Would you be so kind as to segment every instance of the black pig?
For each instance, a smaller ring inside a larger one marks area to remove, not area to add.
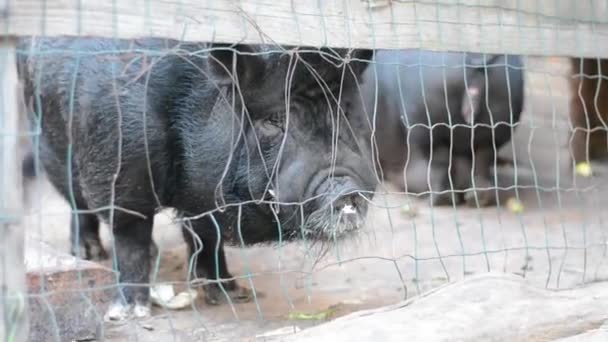
[[[469,53],[446,53],[417,50],[377,51],[372,65],[364,72],[362,88],[366,104],[363,108],[374,122],[378,171],[388,180],[395,183],[404,190],[417,193],[429,192],[433,193],[432,204],[440,205],[453,203],[451,189],[457,190],[454,194],[455,204],[461,203],[463,196],[468,205],[491,205],[495,199],[489,168],[494,165],[497,150],[510,140],[515,125],[519,120],[524,100],[522,62],[520,56],[488,55]],[[472,178],[473,156],[475,166]]]
[[[573,128],[568,137],[572,142],[571,148],[573,165],[600,158],[608,153],[607,145],[608,135],[605,129],[605,125],[608,120],[608,85],[603,77],[608,69],[608,59],[570,58],[571,74],[569,81],[570,92],[569,109],[569,115]]]
[[[343,236],[358,229],[368,209],[362,193],[373,191],[377,183],[371,161],[368,117],[348,110],[360,99],[356,81],[374,54],[369,50],[279,48],[267,46],[209,45],[148,38],[134,41],[61,37],[54,39],[23,39],[19,46],[19,73],[25,84],[25,94],[32,104],[31,121],[41,120],[40,155],[45,174],[77,212],[72,217],[72,241],[74,254],[81,248],[87,258],[104,258],[106,254],[99,240],[99,221],[103,220],[112,226],[117,264],[122,285],[122,295],[109,311],[111,319],[123,319],[133,314],[143,316],[149,313],[149,289],[145,286],[149,281],[153,218],[159,208],[174,208],[183,219],[183,231],[191,254],[196,253],[196,275],[215,282],[205,286],[206,302],[217,305],[226,289],[233,301],[250,300],[249,291],[239,287],[227,268],[223,248],[224,242],[239,241],[251,244],[271,241],[310,238],[318,241]]]

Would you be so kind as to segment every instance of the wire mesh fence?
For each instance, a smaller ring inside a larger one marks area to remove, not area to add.
[[[30,2],[39,6],[16,6],[12,17],[28,19],[9,23],[7,33],[50,33],[19,38],[16,47],[17,69],[30,135],[22,146],[24,189],[27,207],[21,225],[26,236],[25,265],[31,340],[164,340],[186,341],[267,338],[263,333],[287,326],[287,333],[362,309],[378,307],[412,298],[444,284],[487,272],[515,274],[542,288],[566,289],[606,279],[606,233],[602,205],[606,184],[602,156],[608,149],[603,59],[553,57],[549,55],[603,56],[603,48],[589,42],[605,34],[604,22],[590,15],[607,9],[592,1],[577,7],[561,1],[548,7],[504,1],[486,5],[429,1],[394,2],[414,12],[384,11],[382,16],[366,7],[346,1],[313,6],[298,2],[272,5],[250,1],[238,8],[213,1],[203,4],[145,1],[126,4],[83,4],[66,11],[59,2]],[[56,36],[60,30],[51,19],[62,17],[77,24],[75,33],[64,27],[61,32],[81,37]],[[163,13],[188,21],[180,35]],[[133,32],[141,23],[150,36]],[[7,175],[16,165],[2,165]],[[576,27],[554,29],[565,22]],[[281,30],[300,33],[285,37]]]

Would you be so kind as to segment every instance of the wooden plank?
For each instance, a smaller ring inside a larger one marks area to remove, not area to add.
[[[608,324],[604,323],[601,327],[575,335],[557,339],[552,341],[553,342],[603,342],[608,341]]]
[[[556,291],[530,286],[525,279],[507,274],[490,273],[476,276],[435,289],[419,297],[388,307],[354,313],[294,334],[281,336],[276,340],[297,342],[316,341],[351,341],[355,340],[400,341],[549,341],[574,335],[601,327],[608,317],[608,282],[591,283],[579,288]]]
[[[97,263],[79,259],[68,254],[59,252],[44,242],[31,238],[26,238],[25,260],[27,273],[27,285],[30,296],[29,301],[30,341],[43,341],[57,338],[61,341],[86,340],[88,338],[102,339],[101,333],[103,328],[103,316],[116,292],[118,281],[118,276],[116,272]]]
[[[18,104],[18,85],[15,54],[15,41],[6,37],[0,40],[0,187],[0,341],[26,341],[28,332],[25,277],[23,258],[24,235],[20,220],[22,213],[21,164],[18,157],[19,123],[20,108]]]
[[[420,48],[445,51],[450,50],[537,55],[608,57],[608,10],[606,1],[546,0],[531,1],[513,0],[427,0],[407,1],[381,0],[327,0],[321,1],[299,0],[284,1],[268,0],[141,0],[118,1],[108,0],[84,1],[44,0],[20,0],[11,2],[5,34],[20,35],[89,35],[130,38],[148,35],[181,39],[185,40],[252,43],[269,42],[291,45],[380,48]]]

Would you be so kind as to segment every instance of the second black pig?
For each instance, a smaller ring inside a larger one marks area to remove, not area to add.
[[[373,64],[364,73],[361,87],[366,105],[364,109],[372,120],[377,164],[385,179],[395,183],[408,192],[420,193],[431,192],[433,205],[458,204],[464,199],[469,205],[489,205],[495,203],[495,184],[490,171],[495,162],[497,151],[512,138],[513,131],[523,109],[524,97],[523,63],[519,56],[507,55],[488,55],[469,53],[447,53],[418,50],[399,51],[377,51]]]

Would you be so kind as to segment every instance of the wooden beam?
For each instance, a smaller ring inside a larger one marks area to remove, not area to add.
[[[598,282],[571,289],[556,291],[532,286],[523,278],[503,273],[488,273],[469,277],[462,281],[451,283],[404,302],[382,308],[357,312],[308,329],[270,341],[308,342],[321,341],[349,342],[355,340],[406,341],[551,341],[599,328],[607,319],[606,308],[608,301],[608,282]]]
[[[380,48],[420,48],[444,51],[449,50],[536,55],[608,57],[608,6],[605,1],[547,0],[530,1],[516,0],[414,0],[410,1],[382,0],[327,0],[321,1],[299,0],[282,1],[270,0],[136,0],[121,1],[103,0],[76,1],[54,0],[21,0],[10,2],[11,6],[5,17],[7,23],[4,35],[89,35],[128,38],[143,36],[156,36],[195,41],[241,42],[248,43],[273,42],[289,45]]]
[[[21,165],[18,152],[20,108],[18,104],[18,85],[15,55],[15,40],[5,37],[0,39],[0,210],[0,341],[26,341],[28,335],[27,304],[26,300],[27,296],[25,279],[24,254],[24,231],[19,221],[22,216],[22,196]]]

